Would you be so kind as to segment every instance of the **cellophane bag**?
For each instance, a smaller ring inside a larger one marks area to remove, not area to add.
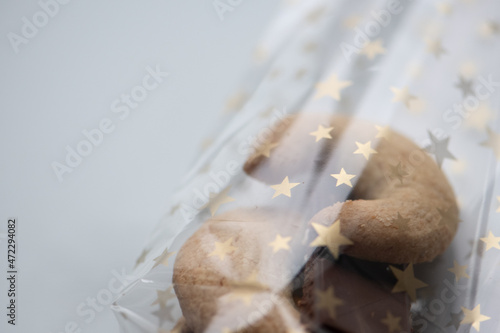
[[[449,1],[374,1],[286,0],[255,50],[255,64],[225,108],[233,115],[218,128],[216,139],[201,155],[172,199],[171,208],[158,224],[137,262],[133,281],[112,305],[123,332],[500,332],[499,318],[500,292],[500,190],[496,180],[500,150],[500,65],[500,3],[493,0]]]

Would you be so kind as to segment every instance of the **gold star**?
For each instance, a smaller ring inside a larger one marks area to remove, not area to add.
[[[398,227],[398,229],[404,231],[408,230],[408,222],[411,220],[408,218],[406,219],[401,216],[399,212],[396,214],[398,214],[397,218],[394,220],[392,220],[392,224]]]
[[[256,293],[254,290],[246,288],[236,288],[227,295],[227,299],[225,299],[229,302],[234,301],[242,301],[246,306],[250,305]]]
[[[468,279],[470,278],[468,274],[466,273],[467,265],[460,266],[457,262],[458,261],[454,260],[454,267],[448,269],[448,271],[452,272],[455,276],[456,283],[457,282],[458,282],[460,278],[464,277]]]
[[[274,198],[282,194],[288,197],[291,197],[291,189],[301,184],[299,183],[290,183],[287,175],[282,182],[281,184],[272,185],[269,187],[274,188],[275,192],[272,198]]]
[[[166,248],[159,256],[153,259],[156,262],[153,268],[159,265],[168,266],[168,261],[169,257],[176,253],[175,252],[168,252],[168,248]]]
[[[461,307],[462,310],[464,314],[464,317],[460,324],[467,324],[471,323],[474,328],[479,332],[480,330],[480,323],[487,320],[492,319],[489,317],[481,314],[480,311],[480,304],[478,304],[474,309],[470,310],[464,307]]]
[[[150,250],[144,249],[143,250],[137,260],[136,261],[135,266],[136,268],[139,264],[144,262],[147,255],[149,251]]]
[[[438,166],[441,167],[443,162],[446,157],[450,159],[455,160],[457,159],[450,153],[448,149],[449,137],[440,140],[435,137],[429,130],[428,133],[432,144],[424,148],[430,153],[435,155]]]
[[[308,14],[308,15],[306,18],[307,21],[311,23],[315,22],[319,20],[326,10],[326,7],[321,7],[317,9]]]
[[[400,89],[398,88],[392,87],[390,88],[393,93],[394,93],[394,98],[393,96],[392,102],[399,102],[399,101],[403,102],[406,106],[406,107],[410,108],[410,101],[417,98],[416,97],[416,96],[410,94],[409,91],[408,87],[404,87]]]
[[[356,27],[361,20],[362,19],[358,16],[350,16],[342,22],[342,24],[344,27],[352,29]]]
[[[341,168],[341,170],[339,174],[331,174],[331,176],[337,179],[337,181],[336,186],[338,187],[340,185],[345,184],[349,186],[350,187],[352,187],[352,184],[350,180],[355,177],[357,176],[352,174],[347,174],[344,169],[345,168]]]
[[[391,176],[393,176],[399,179],[400,183],[403,184],[403,178],[409,175],[409,173],[404,170],[403,169],[401,163],[400,161],[396,166],[390,165],[391,171]]]
[[[307,70],[303,68],[302,68],[298,70],[295,75],[295,79],[298,80],[302,79],[307,72]]]
[[[494,118],[494,114],[490,107],[485,103],[481,103],[477,108],[472,110],[469,113],[470,116],[467,118],[465,123],[467,126],[478,130],[482,130],[486,129],[487,124],[491,122]]]
[[[441,12],[443,14],[449,14],[453,11],[452,10],[451,4],[444,2],[440,2],[442,3],[438,3],[436,6],[439,12]]]
[[[204,206],[202,208],[209,206],[210,212],[213,217],[222,204],[228,203],[237,200],[227,195],[230,189],[230,186],[223,191],[218,194],[215,194],[211,193],[210,196],[210,201]]]
[[[260,63],[267,59],[268,55],[268,53],[265,47],[261,46],[257,46],[253,54],[254,60]]]
[[[447,226],[447,225],[450,221],[454,221],[456,220],[456,216],[453,212],[453,210],[449,208],[446,210],[438,208],[436,208],[440,215],[440,217],[439,224],[442,225]],[[460,222],[461,222],[461,220],[457,221]]]
[[[317,48],[317,44],[314,42],[307,42],[309,43],[305,44],[303,48],[304,52],[309,53],[315,51]]]
[[[328,315],[333,319],[337,318],[336,317],[336,308],[344,303],[342,300],[335,296],[334,291],[334,287],[330,286],[326,291],[321,291],[317,289],[315,291],[315,295],[318,300],[315,304],[317,310],[322,310],[324,309],[328,311]]]
[[[268,158],[270,157],[271,150],[278,146],[278,145],[277,141],[276,143],[266,142],[266,143],[260,146],[256,152],[256,157],[262,155]]]
[[[418,279],[414,275],[413,265],[411,262],[404,271],[398,269],[393,266],[389,266],[398,281],[392,290],[393,293],[405,291],[410,297],[412,301],[416,301],[416,290],[427,286],[427,284]]]
[[[180,204],[175,204],[177,205],[172,206],[170,210],[170,213],[168,214],[172,215],[180,208]]]
[[[290,250],[289,244],[287,244],[291,241],[291,237],[283,237],[279,234],[277,234],[275,240],[272,242],[268,244],[273,247],[273,253],[275,253],[279,251],[280,249],[289,250]]]
[[[474,94],[472,86],[473,83],[472,80],[464,78],[463,76],[459,76],[459,81],[461,81],[454,86],[456,87],[462,91],[462,95],[464,99],[466,97],[470,95],[472,95],[473,97]]]
[[[391,312],[389,311],[387,311],[387,316],[383,319],[380,321],[385,325],[386,325],[389,331],[389,333],[391,333],[394,331],[401,331],[402,329],[400,325],[400,323],[401,317],[399,317],[393,316]]]
[[[232,237],[223,242],[224,243],[215,241],[215,248],[212,252],[208,254],[209,257],[214,256],[218,256],[220,260],[223,260],[227,254],[229,254],[238,248],[231,245],[232,241],[233,241],[233,237]]]
[[[338,101],[340,101],[341,97],[340,94],[340,90],[341,90],[352,85],[352,81],[339,81],[336,74],[333,74],[326,80],[316,84],[316,94],[314,97],[315,99],[320,98],[324,96],[329,96]]]
[[[246,304],[246,305],[250,305],[252,301],[255,294],[262,292],[268,291],[271,289],[269,287],[262,284],[258,279],[258,275],[257,270],[254,270],[247,278],[241,281],[233,281],[228,284],[234,288],[227,296],[227,301],[239,300]]]
[[[167,306],[162,306],[161,304],[158,310],[152,312],[152,314],[156,315],[159,319],[160,324],[158,326],[162,326],[166,319],[167,320],[171,322],[174,322],[175,320],[172,314],[173,309],[174,311],[175,305],[171,304],[173,305]]]
[[[375,124],[375,128],[379,131],[378,132],[375,137],[376,138],[384,138],[387,140],[389,140],[391,136],[391,132],[389,128],[389,126],[384,126],[384,127],[376,125]]]
[[[203,139],[200,145],[201,150],[204,151],[208,149],[213,143],[214,139],[210,137],[206,137],[208,138]]]
[[[497,196],[497,200],[499,204],[499,206],[497,208],[496,212],[500,212],[500,196]]]
[[[446,325],[446,327],[452,326],[452,324],[455,328],[455,330],[459,330],[457,329],[459,328],[462,315],[462,312],[454,313],[455,312],[450,312],[450,320]]]
[[[160,306],[166,306],[166,303],[171,299],[175,299],[175,295],[172,292],[173,289],[171,285],[170,287],[163,291],[159,290],[155,291],[157,292],[157,296],[156,300],[150,305],[160,304]]]
[[[495,34],[499,34],[500,32],[500,26],[497,22],[491,21],[486,21],[488,22],[483,22],[480,26],[479,30],[480,34],[484,37],[489,37]]]
[[[361,154],[366,158],[364,159],[368,160],[370,156],[370,154],[374,154],[378,152],[371,148],[371,141],[369,141],[364,144],[358,143],[360,142],[355,142],[358,148],[357,150],[352,153],[355,154]]]
[[[227,100],[225,110],[227,112],[231,112],[239,110],[244,104],[246,101],[248,97],[247,96],[244,92],[238,92]]]
[[[487,237],[481,238],[479,239],[482,241],[486,244],[486,250],[484,251],[487,251],[492,248],[500,249],[500,243],[499,245],[500,239],[500,237],[495,237],[491,231],[489,231],[489,233]]]
[[[198,173],[201,174],[206,173],[210,170],[211,166],[210,163],[206,163],[203,167],[200,168]]]
[[[476,63],[472,61],[466,61],[461,64],[459,70],[461,75],[467,78],[472,78],[476,76],[477,74],[478,69]]]
[[[376,55],[381,54],[385,54],[386,50],[382,45],[382,39],[378,39],[374,41],[371,41],[368,43],[362,48],[360,53],[366,55],[368,59],[372,60]]]
[[[488,126],[487,129],[488,139],[485,141],[480,143],[481,146],[488,147],[492,149],[497,159],[500,159],[500,134],[493,132]]]
[[[430,40],[426,41],[427,47],[427,51],[430,53],[434,54],[437,59],[439,59],[440,55],[446,53],[446,50],[442,47],[441,42],[439,39],[434,39],[436,40]]]
[[[311,242],[310,247],[327,246],[330,251],[336,260],[339,257],[340,247],[344,245],[350,245],[354,244],[351,240],[341,234],[340,229],[340,220],[338,220],[328,227],[321,224],[315,223],[313,221],[312,225],[319,236]]]
[[[315,142],[317,142],[322,139],[332,139],[332,137],[329,133],[333,130],[333,127],[323,127],[322,125],[318,125],[318,129],[317,130],[310,133],[309,132],[310,135],[316,137]]]

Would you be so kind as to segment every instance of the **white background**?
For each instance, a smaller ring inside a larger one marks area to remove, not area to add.
[[[84,332],[118,332],[118,327],[110,310],[106,308],[87,324],[76,313],[77,306],[107,286],[114,270],[131,269],[149,234],[169,206],[169,196],[196,157],[200,143],[218,123],[226,100],[233,93],[251,62],[255,45],[277,8],[277,1],[261,0],[244,1],[221,21],[209,0],[191,1],[73,1],[59,7],[59,12],[15,53],[7,37],[9,31],[21,35],[24,15],[30,20],[41,9],[37,1],[2,0],[0,4],[0,232],[5,234],[7,217],[18,217],[18,314],[16,327],[6,326],[6,246],[3,239],[0,248],[0,313],[2,332],[63,332],[67,322],[75,321]],[[81,131],[96,128],[103,117],[112,119],[116,128],[60,183],[50,165],[55,161],[64,163],[67,144],[73,148],[84,138]],[[147,66],[157,66],[170,74],[126,119],[120,120],[110,109],[110,103],[142,82]]]

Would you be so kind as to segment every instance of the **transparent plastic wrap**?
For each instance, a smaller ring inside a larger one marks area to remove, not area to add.
[[[228,104],[229,111],[234,112],[212,144],[199,159],[172,200],[171,210],[164,216],[138,260],[134,274],[137,278],[112,305],[123,332],[464,332],[469,331],[500,332],[498,313],[500,294],[500,225],[497,221],[500,191],[496,179],[500,149],[500,90],[500,5],[494,1],[451,2],[413,1],[341,1],[313,0],[286,2],[256,50],[256,64]]]

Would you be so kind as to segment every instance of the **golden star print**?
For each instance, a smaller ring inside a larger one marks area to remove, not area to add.
[[[455,328],[455,330],[459,330],[457,329],[459,328],[462,316],[462,311],[455,313],[454,312],[450,312],[450,319],[446,325],[446,327],[452,326],[452,324]]]
[[[316,289],[315,292],[315,296],[316,300],[315,304],[316,310],[326,310],[331,318],[334,319],[336,318],[336,308],[344,303],[342,300],[335,296],[334,291],[334,287],[330,286],[327,290],[323,291]]]
[[[494,113],[490,107],[486,103],[482,102],[473,112],[470,112],[470,116],[465,120],[465,126],[481,131],[486,129],[488,124],[495,118]]]
[[[225,110],[226,112],[230,112],[239,110],[245,103],[248,97],[247,96],[244,92],[239,92],[234,95],[228,99]]]
[[[416,96],[412,95],[409,93],[409,89],[408,87],[404,87],[400,89],[395,87],[391,87],[390,89],[394,94],[394,98],[393,96],[392,102],[403,102],[407,108],[410,108],[410,101],[416,99]]]
[[[444,209],[437,208],[438,213],[440,214],[440,218],[439,223],[441,225],[447,226],[447,223],[450,221],[454,221],[455,219],[455,215],[452,210],[453,209],[448,208],[447,210],[442,210]],[[461,220],[457,221],[460,222],[461,222]]]
[[[488,139],[485,141],[480,143],[481,146],[487,147],[492,149],[497,159],[500,159],[500,134],[493,132],[488,126],[487,129]]]
[[[427,284],[416,278],[415,279],[414,273],[413,264],[410,263],[404,271],[400,270],[393,266],[389,266],[398,281],[392,290],[393,293],[397,292],[401,292],[403,291],[407,293],[410,297],[412,301],[416,301],[416,290],[427,286]]]
[[[427,51],[432,54],[433,54],[438,60],[441,55],[446,53],[446,51],[443,47],[440,39],[436,39],[434,40],[430,40],[426,41],[427,47]]]
[[[438,166],[441,167],[443,162],[445,158],[456,160],[455,156],[448,151],[449,137],[442,139],[441,140],[437,138],[429,131],[428,132],[431,142],[431,144],[425,148],[428,152],[435,155]]]
[[[408,230],[408,223],[410,220],[411,219],[407,218],[406,219],[401,216],[399,212],[396,214],[398,214],[396,219],[392,221],[392,224],[398,228],[399,230],[404,231]]]
[[[261,283],[258,279],[258,275],[257,270],[254,270],[248,277],[243,280],[239,281],[233,281],[229,283],[233,289],[227,296],[227,301],[242,301],[246,305],[250,305],[254,297],[257,293],[269,291],[270,289],[269,287]]]
[[[386,317],[381,320],[382,323],[387,326],[389,333],[391,333],[395,331],[398,332],[402,330],[400,323],[401,317],[397,317],[392,315],[391,311],[387,311],[387,313]]]
[[[271,150],[278,146],[278,143],[276,143],[266,142],[266,143],[260,146],[256,152],[256,156],[258,157],[258,156],[262,155],[268,158],[270,157]]]
[[[140,255],[136,261],[135,266],[136,267],[140,264],[144,262],[147,255],[149,251],[150,250],[144,249],[143,250]]]
[[[463,277],[468,279],[470,278],[468,274],[466,273],[467,265],[460,266],[457,262],[458,261],[454,260],[454,267],[448,269],[448,271],[453,273],[455,276],[455,281],[457,282]]]
[[[222,204],[228,203],[237,200],[227,195],[231,187],[227,187],[227,188],[218,194],[214,196],[211,193],[210,201],[204,206],[202,208],[209,206],[210,212],[213,217]]]
[[[500,24],[497,23],[493,21],[488,21],[482,23],[479,28],[479,33],[484,37],[489,37],[495,34],[500,34]]]
[[[481,238],[479,239],[482,241],[486,244],[486,251],[490,250],[492,248],[500,249],[500,243],[499,245],[500,239],[500,237],[495,237],[491,231],[489,231],[489,233],[487,237]]]
[[[376,128],[378,132],[375,137],[376,138],[383,138],[387,140],[391,139],[390,138],[390,131],[389,126],[384,126],[384,127],[376,125],[375,124],[375,128]]]
[[[452,8],[450,4],[449,3],[441,2],[436,5],[436,7],[440,13],[448,15],[449,14],[452,12]]]
[[[364,159],[368,160],[371,154],[375,154],[378,152],[377,151],[371,148],[371,141],[369,141],[364,144],[358,143],[360,142],[355,142],[355,143],[358,148],[357,150],[352,153],[355,154],[361,154],[366,158]]]
[[[478,304],[474,309],[470,310],[464,307],[461,307],[462,310],[464,314],[464,317],[460,323],[461,324],[472,324],[472,328],[473,326],[479,333],[480,329],[480,323],[487,320],[492,319],[489,317],[481,314],[480,311],[480,304]]]
[[[212,252],[208,254],[208,257],[214,256],[218,256],[221,261],[224,260],[225,256],[231,253],[237,249],[237,248],[231,245],[232,241],[233,241],[233,237],[232,237],[223,242],[219,242],[215,241],[215,248]]]
[[[156,291],[157,295],[157,297],[155,301],[150,305],[154,305],[159,304],[162,306],[166,306],[166,303],[171,299],[175,299],[175,296],[172,291],[173,289],[172,285],[165,290],[163,292],[162,290],[158,290]]]
[[[201,143],[200,144],[200,148],[202,151],[206,151],[212,145],[214,141],[214,139],[210,137],[203,139]]]
[[[399,183],[403,184],[403,178],[409,175],[409,173],[405,171],[402,167],[401,162],[397,162],[399,163],[396,165],[390,165],[391,172],[391,176],[396,178],[401,182]]]
[[[168,214],[172,215],[180,208],[180,204],[175,204],[177,205],[172,206],[170,210],[170,213]]]
[[[175,322],[175,320],[172,314],[173,310],[175,309],[175,305],[165,306],[160,305],[159,309],[151,313],[159,318],[159,326],[162,326],[165,321],[167,320],[170,322]]]
[[[285,250],[290,250],[289,244],[287,244],[291,241],[291,237],[283,237],[279,234],[277,234],[275,239],[273,242],[269,243],[269,246],[273,247],[273,253],[275,253],[282,249]]]
[[[282,182],[281,184],[271,185],[270,187],[275,190],[275,192],[272,198],[273,199],[278,196],[280,195],[284,195],[288,197],[291,197],[291,189],[301,184],[299,183],[290,183],[287,175]]]
[[[156,262],[153,268],[159,265],[168,266],[168,261],[169,257],[176,253],[174,252],[168,252],[168,248],[166,248],[159,256],[153,259]]]
[[[309,132],[310,135],[315,137],[315,142],[317,142],[321,140],[322,139],[332,139],[332,137],[330,134],[330,133],[333,129],[333,127],[323,127],[322,125],[318,125],[318,129],[317,130],[310,133]]]
[[[340,231],[340,220],[336,220],[331,226],[327,227],[321,224],[315,223],[313,221],[312,225],[319,236],[311,242],[310,245],[311,247],[326,246],[332,254],[336,260],[338,259],[340,251],[340,247],[344,245],[350,245],[354,244],[350,239],[342,235]]]
[[[336,187],[338,187],[340,185],[345,184],[350,187],[352,187],[352,184],[350,180],[355,177],[357,176],[352,174],[347,174],[343,167],[341,170],[339,174],[331,174],[332,177],[336,179],[337,179]]]
[[[366,55],[368,59],[373,60],[377,55],[381,54],[385,54],[386,50],[382,45],[382,39],[378,39],[374,41],[371,41],[364,46],[361,50],[360,53]]]
[[[350,16],[342,22],[342,25],[347,28],[354,29],[358,24],[361,20],[361,17],[357,16]]]
[[[338,101],[342,100],[341,99],[340,92],[343,89],[352,85],[352,81],[339,81],[336,74],[332,74],[328,79],[317,84],[316,85],[316,92],[315,99],[320,98],[324,96],[329,96]]]
[[[472,80],[465,79],[464,77],[460,76],[459,77],[459,82],[454,86],[456,87],[460,90],[461,90],[463,98],[465,98],[468,96],[473,96],[474,94],[472,87]]]
[[[314,42],[307,42],[309,43],[305,44],[303,48],[304,52],[309,53],[313,52],[317,49],[318,45]]]

